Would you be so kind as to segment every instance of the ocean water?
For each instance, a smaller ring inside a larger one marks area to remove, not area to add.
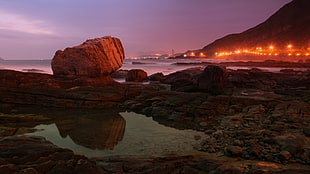
[[[52,71],[50,63],[51,63],[51,60],[0,60],[0,69],[6,69],[19,71],[26,72],[36,72],[43,73],[52,74]]]
[[[148,75],[155,74],[153,73],[161,72],[165,75],[166,75],[173,72],[185,69],[192,67],[199,67],[202,65],[175,65],[175,63],[190,63],[211,62],[215,62],[218,60],[210,60],[212,59],[205,61],[199,60],[192,59],[194,60],[178,59],[125,59],[123,63],[123,65],[120,69],[126,70],[135,69],[142,69],[147,72]],[[4,60],[0,61],[0,69],[8,69],[26,72],[31,72],[29,71],[35,72],[51,74],[53,73],[51,67],[51,60]]]
[[[152,74],[160,72],[166,75],[171,73],[189,68],[198,67],[202,67],[206,66],[198,63],[204,63],[208,62],[213,63],[218,63],[224,60],[210,59],[125,59],[121,68],[119,68],[123,70],[138,69],[142,69],[147,72],[148,75],[152,75]],[[51,64],[51,60],[0,60],[0,69],[8,69],[26,72],[32,72],[52,74]],[[284,68],[273,67],[256,67],[264,71],[274,72],[278,72]],[[236,70],[237,69],[249,69],[254,67],[247,67],[229,66],[225,68]],[[300,70],[302,71],[306,69],[302,68],[292,68],[295,70]]]

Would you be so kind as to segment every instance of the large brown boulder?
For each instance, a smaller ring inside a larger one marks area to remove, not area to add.
[[[109,36],[104,37],[92,39],[86,41],[82,44],[71,48],[66,48],[64,51],[58,50],[55,55],[51,63],[53,73],[55,77],[68,77],[72,78],[81,77],[96,77],[105,76],[109,75],[121,67],[124,60],[124,50],[120,40],[117,38]]]

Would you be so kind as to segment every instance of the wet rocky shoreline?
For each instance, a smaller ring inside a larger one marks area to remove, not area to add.
[[[135,69],[119,73],[119,76],[126,75],[126,83],[118,83],[112,79],[111,74],[121,67],[124,59],[124,51],[119,39],[109,36],[88,40],[78,46],[57,51],[52,62],[53,75],[29,72],[20,72],[9,70],[0,70],[0,173],[117,173],[310,173],[310,71],[296,71],[292,69],[286,69],[276,73],[263,71],[257,68],[238,70],[226,69],[225,64],[219,64],[203,65],[197,68],[191,68],[166,75],[159,73],[148,76],[143,70]],[[158,154],[158,156],[116,156],[97,158],[88,158],[84,156],[75,154],[70,150],[58,147],[41,137],[23,136],[23,134],[36,131],[34,125],[55,123],[63,138],[68,135],[80,144],[86,147],[97,148],[106,143],[108,148],[120,140],[124,132],[125,122],[123,118],[118,115],[119,111],[133,111],[150,117],[161,124],[180,129],[193,129],[203,132],[204,136],[195,136],[197,143],[192,147],[201,152],[182,152],[174,154]],[[91,115],[94,110],[104,113],[102,117],[111,118],[105,125],[98,120],[88,118],[84,115]],[[99,132],[93,132],[90,125],[96,125],[102,128],[111,127],[114,132],[104,128]],[[115,139],[111,141],[96,137],[104,134]],[[74,110],[72,117],[64,118],[68,110]],[[82,135],[81,131],[88,132],[88,135]],[[44,114],[40,114],[40,110],[44,110]],[[56,109],[63,110],[57,113]],[[266,62],[270,64],[277,62]]]
[[[217,70],[223,70],[223,79],[215,78],[216,82],[222,83],[217,85],[218,91],[209,91],[208,87],[204,89],[199,88],[198,79],[203,77],[203,70],[193,69],[187,70],[164,76],[158,82],[142,85],[138,83],[126,84],[111,83],[100,87],[93,87],[89,86],[64,88],[51,76],[43,74],[14,72],[6,70],[1,72],[1,112],[18,112],[19,106],[28,107],[36,106],[43,107],[80,108],[94,109],[117,108],[134,111],[151,117],[162,124],[180,129],[194,129],[205,132],[206,137],[195,137],[198,139],[202,138],[202,143],[195,145],[196,150],[229,158],[227,163],[221,164],[213,162],[213,167],[205,167],[211,165],[206,163],[204,167],[198,165],[203,162],[210,161],[209,157],[194,154],[184,155],[175,154],[171,156],[142,158],[138,157],[115,157],[90,160],[88,166],[94,168],[95,173],[100,172],[146,173],[153,171],[175,171],[211,172],[218,173],[232,171],[243,173],[254,173],[258,170],[267,173],[291,173],[295,172],[304,173],[309,172],[310,157],[310,127],[310,111],[309,72],[285,71],[278,73],[263,72],[257,69],[247,70],[235,70],[215,69],[216,75],[219,76]],[[4,171],[24,170],[41,172],[36,168],[23,168],[14,162],[7,164],[11,160],[1,157],[3,162],[0,168]],[[34,130],[18,130],[1,128],[3,137],[17,135],[21,132]],[[28,115],[22,117],[6,118],[2,117],[2,121],[25,123]],[[34,141],[35,137],[14,137],[27,142]],[[286,164],[297,164],[301,166],[297,168],[285,168]],[[138,160],[142,166],[132,164],[130,160]],[[68,169],[67,165],[62,164],[63,169],[74,171],[75,167]],[[183,88],[176,88],[166,89],[166,84]],[[36,117],[37,121],[46,122],[46,118]],[[8,140],[5,138],[0,141],[5,145]],[[214,79],[211,74],[204,78]],[[159,82],[166,82],[169,77],[169,83],[164,84]],[[58,172],[57,165],[54,164],[54,169]],[[121,167],[121,165],[128,165],[126,169]],[[46,140],[40,140],[44,146]],[[28,122],[33,122],[31,115]],[[14,76],[14,81],[8,78]]]

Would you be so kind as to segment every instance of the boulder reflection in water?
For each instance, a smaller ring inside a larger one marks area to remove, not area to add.
[[[56,121],[56,124],[60,134],[64,138],[68,136],[77,144],[92,149],[99,149],[101,150],[108,149],[112,150],[117,143],[122,140],[124,135],[126,122],[121,116],[117,115],[110,116],[106,116],[99,118],[94,119],[90,117],[76,117],[75,119]]]

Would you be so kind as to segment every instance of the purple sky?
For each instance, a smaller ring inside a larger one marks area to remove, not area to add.
[[[190,49],[199,49],[219,38],[231,33],[239,33],[264,21],[280,8],[292,0],[0,0],[0,57],[7,59],[51,59],[57,50],[72,46],[78,45],[87,39],[109,35],[120,38],[124,46],[127,57],[135,56],[152,53],[170,53],[173,48],[177,52],[184,52]]]

